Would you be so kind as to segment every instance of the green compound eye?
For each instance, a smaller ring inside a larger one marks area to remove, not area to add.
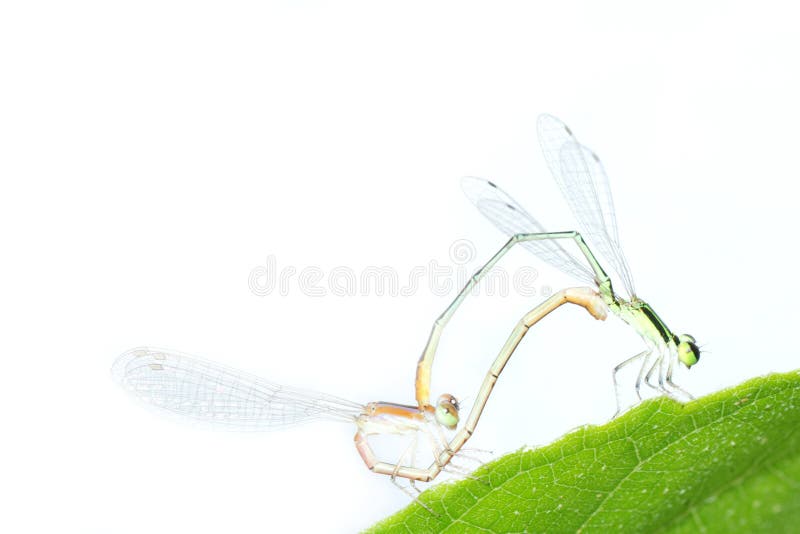
[[[458,408],[459,410],[458,402],[452,395],[444,394],[439,397],[435,412],[435,416],[438,423],[450,430],[455,429],[459,421]]]
[[[698,362],[700,358],[700,351],[695,342],[694,337],[684,334],[679,337],[679,343],[677,348],[679,360],[688,368],[690,368]]]

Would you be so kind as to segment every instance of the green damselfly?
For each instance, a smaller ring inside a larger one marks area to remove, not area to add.
[[[692,399],[691,395],[672,381],[677,361],[690,368],[699,361],[700,351],[694,338],[687,334],[676,335],[646,302],[636,295],[632,276],[620,245],[612,195],[606,173],[600,159],[589,149],[580,143],[565,124],[551,115],[541,115],[538,120],[539,141],[549,168],[578,223],[579,231],[550,232],[511,197],[490,181],[469,176],[461,182],[465,193],[483,214],[501,230],[512,237],[501,252],[504,253],[518,243],[552,266],[582,281],[594,284],[610,310],[633,328],[645,342],[646,349],[616,366],[613,371],[618,414],[620,409],[618,370],[639,361],[640,367],[635,386],[637,397],[641,399],[640,387],[644,383],[672,397]],[[628,295],[623,296],[612,287],[612,280],[600,264],[592,249],[609,263]],[[559,241],[575,240],[586,261],[582,262],[566,250]]]

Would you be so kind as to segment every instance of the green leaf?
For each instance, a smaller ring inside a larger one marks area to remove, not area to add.
[[[484,481],[468,479],[441,484],[422,494],[419,499],[436,512],[436,516],[415,503],[372,527],[370,532],[647,532],[800,532],[800,371],[753,379],[741,385],[686,404],[664,398],[652,399],[605,425],[583,427],[542,448],[514,452],[480,468],[473,475]]]

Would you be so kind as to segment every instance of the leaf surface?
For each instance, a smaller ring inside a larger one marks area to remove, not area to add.
[[[472,474],[483,481],[468,479],[441,484],[422,494],[419,499],[437,513],[433,515],[416,502],[372,527],[368,532],[549,532],[661,532],[665,533],[726,532],[800,532],[800,371],[755,378],[743,384],[683,405],[665,397],[649,400],[605,425],[582,427],[547,446],[514,452],[485,465]]]

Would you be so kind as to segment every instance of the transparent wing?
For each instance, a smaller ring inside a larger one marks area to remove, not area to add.
[[[539,140],[548,166],[580,226],[581,232],[594,250],[608,261],[624,285],[630,297],[635,294],[633,279],[622,249],[620,245],[612,195],[606,173],[598,157],[590,150],[577,141],[567,126],[558,119],[549,115],[540,115],[538,122]]]
[[[473,177],[462,178],[462,188],[467,196],[476,206],[480,212],[509,237],[519,233],[543,233],[547,231],[541,224],[510,196],[492,182],[484,179]],[[594,276],[590,268],[565,250],[558,241],[552,240],[522,242],[521,245],[541,259],[560,270],[582,281],[590,284],[594,284]]]
[[[267,430],[295,425],[318,419],[329,419],[353,422],[363,410],[362,405],[332,396],[278,385],[249,374],[206,360],[183,354],[144,347],[126,352],[117,359],[112,368],[112,374],[121,385],[145,403],[175,415],[219,427],[236,430]]]
[[[619,241],[616,221],[613,209],[613,200],[610,194],[607,177],[599,158],[589,149],[577,143],[567,143],[561,150],[561,168],[565,181],[565,187],[570,191],[569,196],[573,201],[572,209],[577,219],[599,251],[610,263],[622,281],[630,296],[635,294],[633,279]],[[593,199],[585,194],[593,189],[585,185],[587,182],[594,184],[595,199]],[[595,208],[600,205],[600,212]]]

